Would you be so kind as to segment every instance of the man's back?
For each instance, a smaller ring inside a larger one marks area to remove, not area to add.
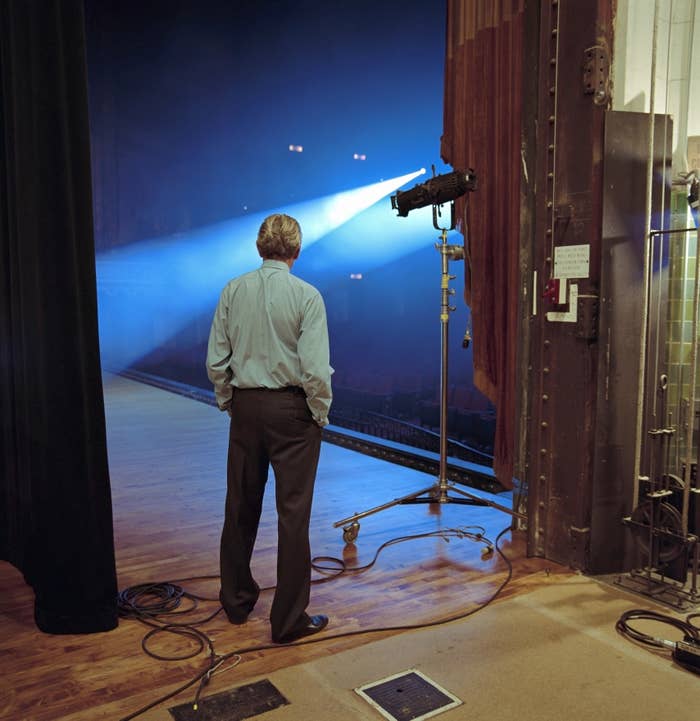
[[[209,343],[207,362],[220,406],[224,407],[230,397],[229,390],[223,386],[227,382],[238,388],[279,388],[296,385],[304,389],[315,420],[321,425],[326,424],[331,395],[328,338],[325,308],[321,295],[313,286],[291,274],[285,261],[265,260],[261,268],[243,275],[229,282],[222,292],[215,316]],[[217,377],[217,369],[226,371],[226,378]]]

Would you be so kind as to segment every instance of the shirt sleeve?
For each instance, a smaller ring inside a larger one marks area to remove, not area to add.
[[[307,403],[314,419],[320,427],[328,424],[328,415],[332,399],[331,380],[332,369],[330,365],[329,339],[325,306],[320,293],[316,292],[309,299],[305,305],[297,348],[301,367],[302,385],[307,398]]]
[[[213,383],[215,395],[218,407],[223,411],[227,410],[230,406],[233,391],[231,386],[232,372],[230,366],[232,351],[231,345],[227,330],[227,321],[228,309],[224,293],[222,293],[216,308],[209,335],[206,364],[208,378]]]

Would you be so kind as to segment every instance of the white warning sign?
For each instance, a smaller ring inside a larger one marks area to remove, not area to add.
[[[589,278],[589,266],[590,244],[583,244],[581,245],[557,246],[554,250],[554,259],[553,278]]]

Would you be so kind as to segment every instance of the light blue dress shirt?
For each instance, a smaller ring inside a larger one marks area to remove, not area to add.
[[[328,332],[325,306],[320,292],[308,283],[291,274],[286,261],[264,260],[260,268],[230,281],[221,293],[210,330],[206,363],[208,376],[214,386],[217,403],[221,410],[229,410],[234,388],[278,388],[296,385],[304,390],[309,408],[316,423],[321,426],[326,425],[332,398]]]

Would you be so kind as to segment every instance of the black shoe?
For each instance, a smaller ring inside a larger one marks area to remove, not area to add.
[[[236,625],[241,625],[247,623],[247,616],[237,616],[228,612],[225,607],[222,607],[230,623]]]
[[[328,624],[329,620],[327,616],[318,614],[320,615],[309,616],[307,624],[282,636],[277,638],[273,636],[273,643],[286,644],[291,643],[299,639],[322,631]]]

